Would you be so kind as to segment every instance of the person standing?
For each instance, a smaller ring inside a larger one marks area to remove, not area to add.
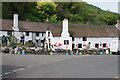
[[[106,49],[106,54],[109,55],[109,51],[110,50]]]
[[[18,52],[18,45],[15,49],[15,54],[19,53]]]

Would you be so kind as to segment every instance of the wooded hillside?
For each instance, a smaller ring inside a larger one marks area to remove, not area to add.
[[[70,24],[85,24],[90,25],[88,24],[95,25],[115,25],[117,20],[120,16],[119,14],[108,11],[101,10],[101,9],[95,6],[88,4],[84,2],[61,2],[63,3],[57,2],[26,2],[6,2],[2,4],[2,11],[3,19],[13,19],[13,14],[17,13],[18,15],[19,13],[19,19],[22,20],[26,20],[26,19],[31,21],[38,22],[45,22],[47,20],[51,23],[62,23],[62,21],[65,17],[66,18],[68,19]]]

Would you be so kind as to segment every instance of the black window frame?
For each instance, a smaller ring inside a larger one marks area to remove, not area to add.
[[[50,37],[50,31],[48,31],[48,37]]]
[[[78,46],[78,48],[82,48],[82,43],[79,43]]]
[[[69,40],[64,40],[64,45],[69,45]],[[66,44],[66,42],[67,42],[67,43]]]
[[[26,32],[25,35],[28,36],[29,36],[29,32]]]
[[[12,35],[12,31],[7,31],[7,35]]]
[[[83,41],[87,41],[87,37],[83,37]]]
[[[44,34],[42,31],[42,36],[43,38]]]
[[[40,37],[39,36],[39,32],[36,32],[36,36]]]
[[[104,49],[107,45],[107,43],[103,43],[103,47]]]
[[[95,43],[95,48],[99,48],[99,44],[100,43]],[[98,47],[96,46],[97,44],[98,46]]]

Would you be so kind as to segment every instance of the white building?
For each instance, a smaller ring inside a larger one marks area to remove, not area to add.
[[[63,45],[53,46],[54,49],[61,49],[59,48],[66,49],[70,49],[68,50],[77,49],[87,49],[87,48],[91,49],[95,49],[100,48],[105,49],[110,48],[112,44],[111,42],[114,41],[118,41],[119,39],[118,28],[117,28],[114,26],[101,26],[85,25],[81,25],[69,24],[68,26],[68,21],[69,20],[65,19],[63,21],[63,26],[60,24],[54,24],[51,26],[49,26],[46,32],[46,41],[47,39],[48,48],[50,48],[50,45],[55,45],[56,43],[60,43]],[[67,46],[65,42],[67,41]],[[117,48],[118,50],[118,47]]]
[[[37,22],[25,21],[18,20],[18,14],[14,14],[14,16],[13,20],[9,20],[5,19],[2,20],[2,28],[0,30],[0,36],[1,38],[4,34],[6,36],[10,35],[14,35],[18,40],[18,42],[23,41],[24,41],[24,43],[27,41],[39,42],[44,43],[45,40],[46,30],[49,25],[49,23],[41,23]],[[23,37],[24,35],[24,39],[22,39]]]
[[[46,48],[47,46],[49,50],[50,48],[55,49],[66,49],[70,50],[75,49],[87,49],[85,48],[94,49],[101,48],[105,49],[107,48],[111,48],[112,45],[113,46],[112,41],[119,41],[119,37],[120,21],[115,25],[117,26],[100,26],[86,25],[68,24],[68,20],[66,19],[63,20],[63,25],[61,24],[51,24],[47,22],[48,23],[41,23],[37,22],[25,21],[18,20],[18,14],[15,14],[13,20],[9,20],[3,19],[2,22],[2,29],[0,29],[0,37],[4,36],[3,35],[7,36],[12,34],[13,35],[18,39],[18,42],[22,41],[27,42],[25,41],[41,42],[43,46],[44,41],[46,44]],[[119,46],[118,46],[116,48],[117,51],[119,48]],[[24,35],[24,39],[23,37]],[[118,45],[118,42],[117,44]]]

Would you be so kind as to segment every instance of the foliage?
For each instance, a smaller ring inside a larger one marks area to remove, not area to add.
[[[104,17],[104,21],[109,25],[115,25],[115,24],[117,20],[117,16],[113,14],[106,14]]]
[[[16,46],[18,44],[16,42],[12,41],[11,40],[10,46]]]
[[[56,14],[52,16],[51,16],[49,20],[47,20],[51,23],[57,23],[57,18]]]
[[[115,25],[118,18],[120,18],[120,14],[115,13],[108,11],[101,10],[101,9],[97,7],[90,4],[88,4],[84,2],[50,2],[53,0],[49,0],[46,2],[42,2],[45,0],[41,0],[41,2],[5,2],[2,3],[2,13],[3,19],[13,19],[13,14],[17,13],[18,15],[19,13],[19,18],[20,20],[24,20],[29,19],[30,21],[39,22],[45,22],[47,19],[49,22],[50,23],[62,23],[62,20],[65,18],[67,18],[71,24],[82,24],[103,25]]]
[[[38,11],[38,13],[42,16],[39,18],[43,18],[41,19],[45,20],[49,18],[54,15],[56,11],[56,6],[58,6],[54,3],[52,2],[37,2],[37,6],[36,7]]]

